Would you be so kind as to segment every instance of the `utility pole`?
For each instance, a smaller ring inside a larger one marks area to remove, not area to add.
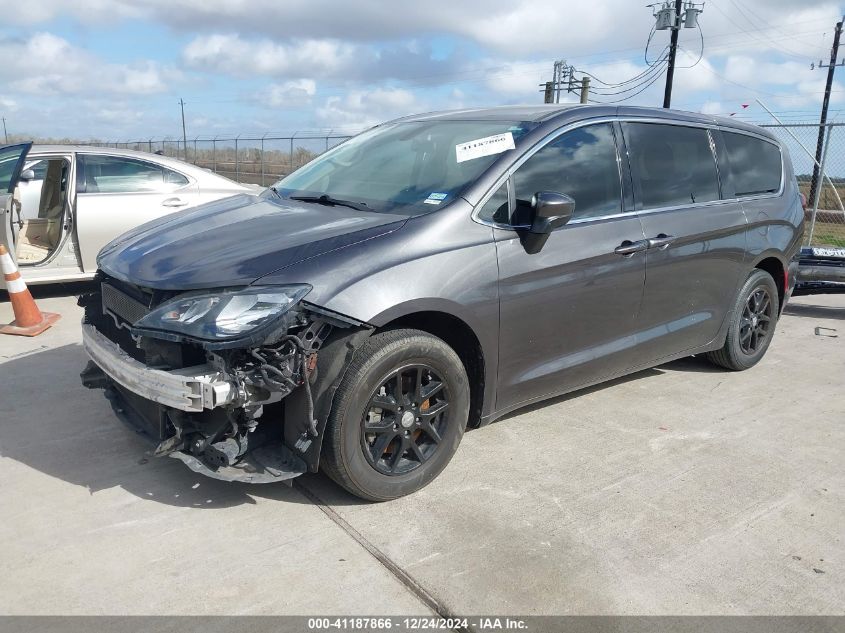
[[[674,7],[671,0],[664,0],[662,4],[657,3],[648,6],[653,8],[659,6],[659,9],[655,9],[653,14],[656,19],[654,30],[671,30],[670,42],[663,107],[668,109],[671,104],[671,98],[679,35],[681,27],[689,29],[699,28],[698,17],[703,10],[703,4],[697,4],[692,0],[686,0],[686,6],[683,0],[674,0]]]
[[[672,91],[674,70],[676,58],[677,46],[679,35],[681,18],[682,0],[675,0],[674,13],[674,23],[671,28],[670,47],[667,72],[664,95],[663,108],[670,108]]]
[[[554,62],[553,73],[553,77],[552,81],[539,84],[541,88],[540,92],[544,92],[544,103],[560,103],[560,98],[563,86],[564,79],[569,72],[571,81],[571,73],[574,68],[567,65],[565,60],[558,60]]]
[[[180,98],[181,113],[182,119],[183,137],[184,160],[188,162],[187,147],[187,143],[185,122],[184,107],[185,104],[182,98]]]
[[[821,68],[827,67],[828,71],[826,84],[820,118],[819,129],[813,174],[811,182],[809,201],[815,200],[816,188],[818,187],[820,175],[820,166],[823,150],[825,125],[827,121],[827,117],[832,84],[836,67],[843,64],[836,64],[845,15],[843,21],[839,21],[836,25],[833,43],[830,54],[830,60],[826,67],[820,59],[818,67]]]
[[[566,70],[566,62],[562,60],[559,60],[554,63],[554,75],[553,79],[555,86],[555,103],[560,103],[560,98],[562,86]]]
[[[580,103],[584,104],[588,103],[589,92],[590,78],[585,75],[581,80],[581,86]]]
[[[554,83],[551,81],[549,81],[544,84],[540,84],[544,89],[544,104],[550,104],[554,102]]]
[[[579,81],[575,76],[576,70],[574,66],[566,64],[565,60],[559,60],[554,63],[553,80],[545,83],[539,84],[544,95],[544,103],[560,103],[560,96],[563,90],[565,80],[566,82],[566,93],[575,93],[580,92],[580,103],[584,104],[588,103],[589,95],[590,78],[586,75]]]
[[[3,127],[5,139],[5,143],[9,144],[8,143],[8,134],[6,128],[6,121],[5,117],[2,117]]]

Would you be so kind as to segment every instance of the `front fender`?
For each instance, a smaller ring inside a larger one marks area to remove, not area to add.
[[[318,470],[320,453],[328,418],[331,411],[334,395],[343,378],[355,352],[369,337],[374,330],[370,327],[364,325],[344,329],[336,328],[318,352],[316,368],[311,373],[311,390],[313,399],[314,417],[317,422],[317,437],[309,436],[309,420],[307,396],[304,389],[298,388],[284,399],[284,444],[304,461],[312,473]]]

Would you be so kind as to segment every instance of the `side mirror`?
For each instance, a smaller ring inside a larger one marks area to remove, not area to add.
[[[25,169],[27,170],[22,171],[19,177],[19,182],[27,182],[31,181],[35,179],[35,174],[34,170],[30,169]]]
[[[575,200],[566,194],[554,192],[543,191],[535,193],[532,199],[533,219],[530,232],[536,234],[547,234],[569,222],[573,214],[575,207]]]

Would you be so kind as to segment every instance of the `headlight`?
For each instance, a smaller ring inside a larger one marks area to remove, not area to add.
[[[241,339],[253,332],[261,330],[271,325],[285,314],[313,289],[308,284],[277,287],[252,287],[241,290],[216,292],[177,298],[161,305],[136,322],[133,329],[162,331],[191,338],[214,342],[222,342],[233,339]]]

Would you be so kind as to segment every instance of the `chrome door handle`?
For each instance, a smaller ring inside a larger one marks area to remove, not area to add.
[[[640,240],[636,241],[624,240],[621,245],[615,248],[614,253],[628,257],[630,257],[635,253],[647,250],[649,247],[648,240]]]
[[[649,249],[653,249],[666,250],[671,243],[676,239],[674,236],[670,236],[662,233],[654,237],[647,240]]]
[[[170,207],[177,207],[186,206],[189,202],[184,201],[177,197],[169,198],[162,201],[161,206]]]

